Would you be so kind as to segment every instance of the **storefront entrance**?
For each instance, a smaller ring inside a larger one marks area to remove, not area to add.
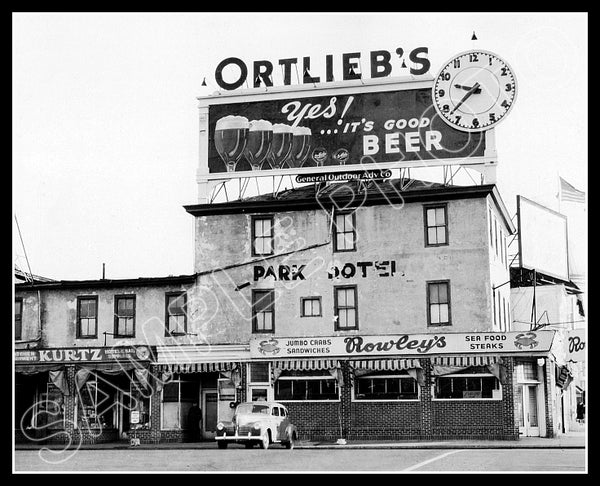
[[[214,439],[217,421],[217,409],[218,399],[217,390],[213,389],[202,390],[202,414],[203,412],[202,422],[203,426],[202,433],[203,438],[208,439]]]
[[[540,436],[538,396],[538,385],[519,385],[517,389],[520,389],[520,400],[519,409],[520,413],[519,422],[519,431],[521,436]]]

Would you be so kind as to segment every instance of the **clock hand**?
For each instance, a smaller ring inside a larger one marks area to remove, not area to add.
[[[450,113],[450,116],[476,91],[479,86],[479,83],[475,83],[475,84],[465,95],[457,104]]]
[[[469,91],[468,90],[472,89],[472,87],[465,86],[457,84],[453,85],[457,88],[465,90]],[[477,88],[474,92],[476,94],[482,93],[481,92],[481,88]]]

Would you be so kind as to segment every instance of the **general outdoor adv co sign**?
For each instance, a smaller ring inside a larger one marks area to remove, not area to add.
[[[253,338],[250,342],[250,350],[251,358],[290,358],[294,359],[305,358],[350,357],[379,357],[396,355],[411,356],[422,356],[442,354],[466,354],[526,352],[548,352],[551,347],[555,331],[536,331],[538,332],[476,333],[443,333],[429,334],[365,335],[309,337],[291,337]]]
[[[438,116],[432,102],[431,88],[418,88],[386,91],[343,93],[333,90],[331,95],[306,96],[306,92],[282,99],[275,99],[213,104],[208,107],[208,169],[210,174],[247,172],[248,176],[265,171],[287,169],[291,174],[305,168],[319,172],[336,167],[345,166],[350,170],[376,168],[375,164],[379,164],[483,157],[485,149],[485,132],[468,133],[451,127]]]

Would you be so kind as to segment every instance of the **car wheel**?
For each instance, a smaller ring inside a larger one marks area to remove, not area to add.
[[[289,440],[285,442],[285,447],[288,449],[294,449],[295,442],[294,437],[294,435],[292,435]]]
[[[261,449],[267,449],[269,448],[270,440],[269,432],[267,431],[265,431],[261,438],[261,440],[260,445]]]

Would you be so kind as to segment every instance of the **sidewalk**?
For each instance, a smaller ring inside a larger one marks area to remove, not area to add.
[[[356,440],[348,441],[344,444],[339,444],[334,441],[297,441],[295,447],[297,449],[449,449],[527,449],[537,448],[541,449],[552,448],[570,449],[586,447],[585,432],[570,432],[555,438],[523,437],[516,441],[500,440],[454,440],[432,441],[382,441]],[[209,441],[194,443],[175,443],[143,444],[132,448],[128,442],[122,441],[117,443],[71,445],[70,449],[91,450],[149,450],[162,449],[166,450],[197,449],[218,449],[215,441]],[[40,444],[15,444],[15,450],[37,450],[43,447],[47,447],[51,449],[64,449],[65,445],[61,444],[44,445]],[[243,445],[231,445],[232,448],[243,448]],[[273,448],[280,448],[281,446],[277,444]]]

